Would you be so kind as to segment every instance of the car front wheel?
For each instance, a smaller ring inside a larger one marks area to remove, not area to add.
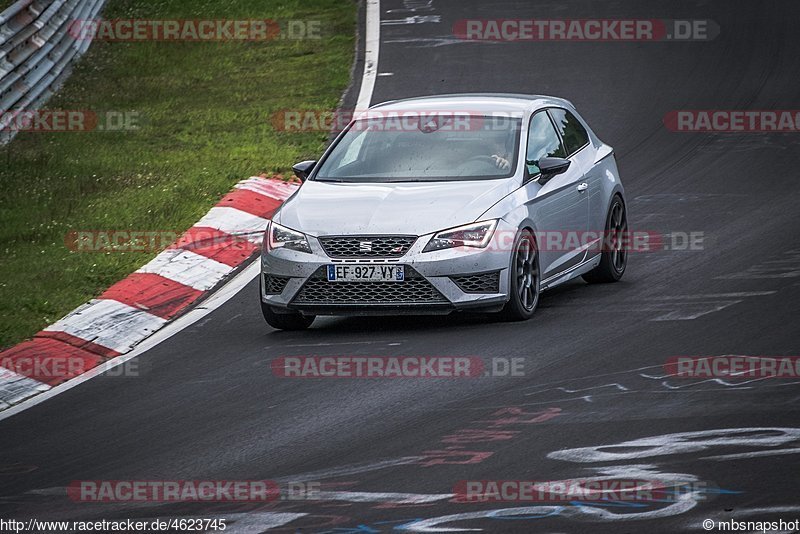
[[[538,255],[535,241],[530,231],[526,229],[519,233],[515,242],[511,267],[509,274],[509,299],[501,313],[505,319],[517,321],[529,319],[533,314],[537,306],[540,293],[540,275]]]
[[[261,288],[259,291],[259,299],[263,316],[268,325],[276,329],[285,330],[303,330],[308,328],[315,320],[315,316],[311,315],[303,315],[297,312],[281,313],[276,313],[271,306],[263,302],[261,298]]]

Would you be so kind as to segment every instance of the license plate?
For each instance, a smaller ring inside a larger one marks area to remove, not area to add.
[[[327,265],[327,277],[329,282],[361,281],[366,282],[374,281],[383,282],[400,282],[404,281],[404,266],[400,265],[354,265],[345,264],[341,265]]]

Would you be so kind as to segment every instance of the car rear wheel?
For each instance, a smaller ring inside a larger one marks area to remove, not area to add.
[[[615,195],[609,209],[604,236],[600,264],[592,270],[582,276],[587,283],[607,283],[619,281],[625,272],[627,262],[626,238],[627,228],[627,220],[625,206],[620,196]]]
[[[281,313],[276,313],[271,306],[263,302],[261,298],[261,289],[259,292],[259,298],[263,317],[268,325],[276,329],[285,330],[303,330],[308,328],[315,320],[315,316],[311,315],[303,315],[297,312]]]
[[[519,234],[515,242],[511,267],[509,274],[509,287],[510,297],[501,313],[506,320],[528,320],[533,314],[538,304],[540,292],[540,275],[538,255],[534,238],[530,231],[526,229]]]

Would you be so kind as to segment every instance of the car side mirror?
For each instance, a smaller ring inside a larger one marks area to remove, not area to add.
[[[301,181],[305,181],[311,173],[316,165],[317,161],[313,160],[306,160],[293,165],[292,170],[293,168],[294,173]]]
[[[564,158],[554,157],[543,157],[538,162],[538,166],[541,174],[538,180],[540,184],[544,184],[556,175],[561,174],[568,170],[571,164],[570,160]]]

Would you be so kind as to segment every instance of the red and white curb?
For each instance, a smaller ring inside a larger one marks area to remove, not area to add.
[[[258,252],[269,219],[286,198],[296,191],[298,184],[276,179],[253,177],[241,182],[202,218],[173,244],[137,271],[28,340],[0,353],[0,410],[3,410],[83,374],[95,367],[132,351],[134,347],[186,311],[196,302],[210,293]]]

